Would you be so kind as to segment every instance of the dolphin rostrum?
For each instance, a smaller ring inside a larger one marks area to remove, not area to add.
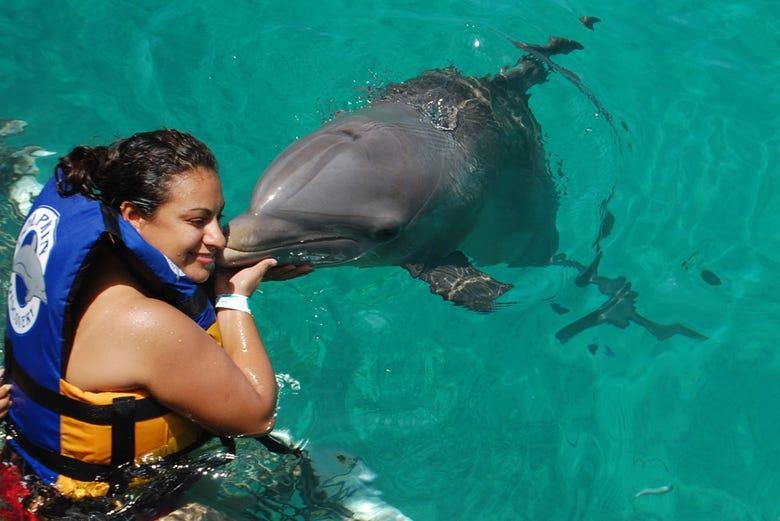
[[[502,262],[515,266],[546,265],[557,251],[558,235],[555,222],[559,199],[546,163],[539,125],[528,107],[528,88],[545,81],[551,69],[548,57],[582,48],[577,42],[554,37],[547,46],[513,43],[529,52],[512,67],[503,69],[498,75],[479,78],[464,76],[453,67],[428,71],[404,83],[390,84],[365,108],[343,115],[285,149],[264,172],[254,190],[249,210],[230,221],[228,245],[219,263],[238,267],[269,256],[287,262],[327,266],[343,264],[362,266],[396,265],[405,267],[412,276],[430,284],[431,291],[452,302],[477,311],[494,310],[496,299],[512,288],[477,269],[471,262],[486,265]]]

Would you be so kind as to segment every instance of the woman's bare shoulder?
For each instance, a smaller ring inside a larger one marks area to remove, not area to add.
[[[67,380],[85,390],[113,388],[134,388],[144,382],[149,364],[167,355],[175,358],[189,345],[206,343],[211,339],[198,325],[173,306],[150,296],[120,266],[107,259],[102,273],[86,284],[81,296],[79,306],[79,315],[66,375]],[[113,369],[109,372],[105,371],[106,366]]]
[[[148,336],[170,328],[199,329],[197,325],[176,308],[169,304],[148,294],[138,282],[119,264],[108,260],[105,271],[85,286],[82,295],[79,312],[80,317],[77,326],[77,334],[104,332],[114,334],[116,338],[138,334]]]

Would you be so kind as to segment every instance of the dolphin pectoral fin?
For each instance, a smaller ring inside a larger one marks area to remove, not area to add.
[[[446,300],[475,311],[488,312],[495,310],[497,305],[494,301],[514,286],[500,282],[474,268],[464,254],[458,250],[440,260],[432,263],[407,263],[403,267],[409,271],[412,276],[428,283],[432,293],[439,295]]]

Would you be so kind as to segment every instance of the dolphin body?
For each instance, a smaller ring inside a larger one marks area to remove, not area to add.
[[[471,263],[487,265],[503,262],[513,266],[545,265],[559,246],[555,221],[559,201],[542,148],[540,126],[528,108],[529,88],[545,80],[551,68],[549,56],[583,48],[576,42],[554,37],[546,47],[513,42],[528,53],[513,66],[492,77],[475,78],[462,75],[453,67],[428,71],[406,82],[390,85],[365,108],[342,115],[283,150],[262,175],[253,192],[249,210],[230,221],[227,247],[219,263],[228,266],[242,266],[270,256],[284,262],[329,266],[348,264],[362,267],[399,265],[430,285],[431,291],[457,304],[480,312],[495,309],[495,300],[511,288],[477,269]]]

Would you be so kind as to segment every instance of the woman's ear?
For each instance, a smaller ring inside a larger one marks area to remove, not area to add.
[[[133,226],[136,230],[140,232],[143,223],[145,219],[142,213],[129,201],[125,201],[120,204],[119,209],[120,215]]]

